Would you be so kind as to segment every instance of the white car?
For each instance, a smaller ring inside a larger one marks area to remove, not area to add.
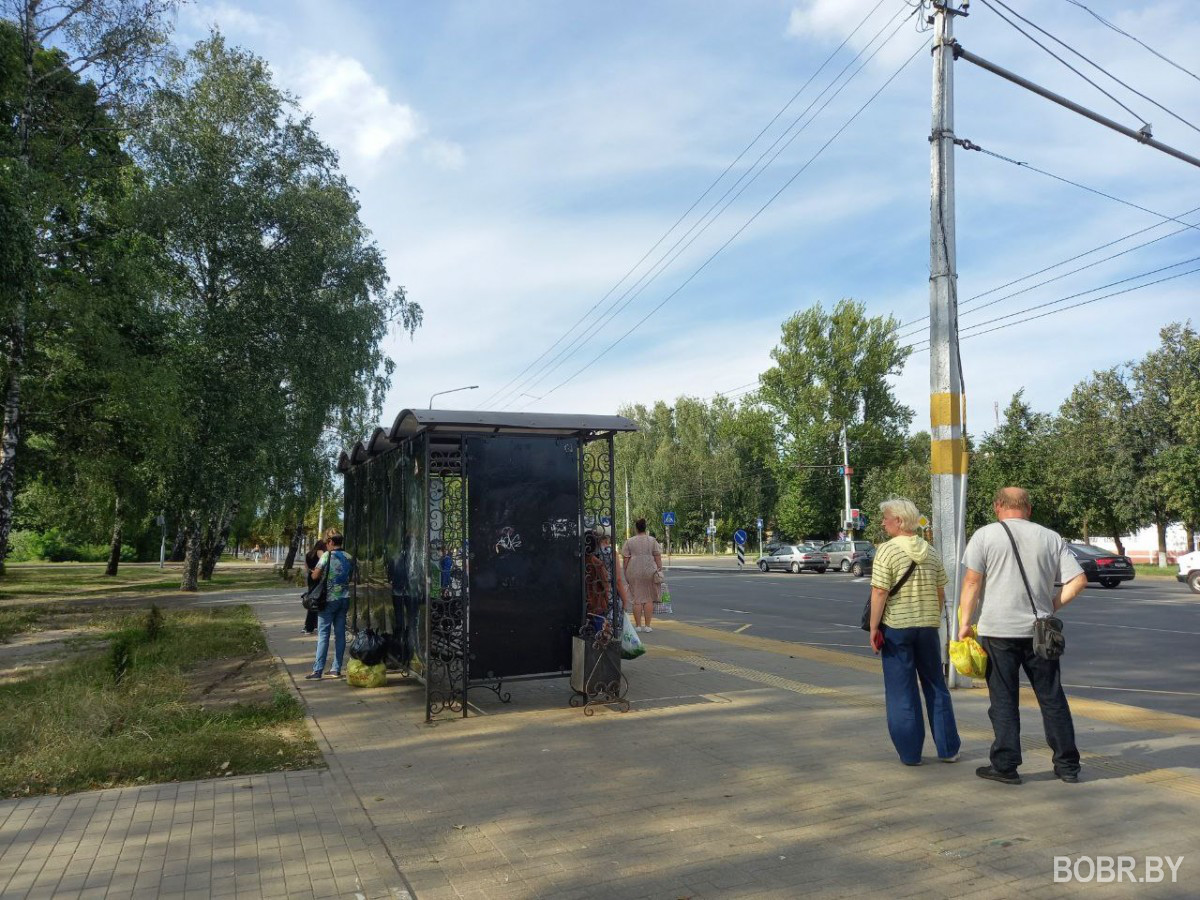
[[[1186,583],[1194,593],[1200,593],[1200,551],[1194,551],[1177,558],[1177,562],[1179,569],[1177,576],[1178,581]]]

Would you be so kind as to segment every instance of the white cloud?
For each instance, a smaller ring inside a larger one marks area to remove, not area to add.
[[[271,26],[268,20],[250,11],[226,2],[216,2],[181,6],[180,11],[180,25],[183,31],[189,34],[193,32],[202,33],[214,25],[224,34],[238,34],[259,37],[265,36],[271,33]]]
[[[411,106],[393,99],[385,88],[355,58],[329,53],[308,55],[290,79],[300,97],[302,106],[312,113],[319,131],[343,156],[361,162],[374,163],[387,154],[400,153],[424,135],[425,129],[418,115]]]
[[[442,170],[457,171],[465,165],[466,155],[462,146],[454,142],[437,139],[432,139],[427,142],[424,148],[424,157]]]

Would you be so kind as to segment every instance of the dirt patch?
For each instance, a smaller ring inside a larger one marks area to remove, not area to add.
[[[239,704],[269,704],[274,696],[273,680],[278,676],[273,659],[265,653],[241,659],[227,659],[209,660],[186,673],[188,684],[188,701],[210,708]]]
[[[0,664],[0,685],[23,680],[78,652],[104,647],[104,642],[86,642],[78,639],[95,633],[95,629],[77,627],[52,629],[24,633],[15,637],[4,646]]]

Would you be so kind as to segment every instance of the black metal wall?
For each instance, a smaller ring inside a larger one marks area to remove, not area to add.
[[[467,438],[469,566],[470,584],[469,619],[470,679],[492,679],[570,671],[571,637],[581,626],[582,591],[578,524],[579,514],[578,438],[499,435]]]

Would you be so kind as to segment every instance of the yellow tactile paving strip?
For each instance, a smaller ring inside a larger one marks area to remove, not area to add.
[[[775,674],[722,662],[693,652],[656,644],[653,651],[656,655],[663,656],[770,687],[802,695],[823,697],[843,706],[849,706],[863,709],[882,710],[884,705],[881,700],[849,691],[806,683]],[[1089,769],[1200,797],[1200,777],[1170,769],[1154,768],[1133,760],[1083,752],[1080,757]],[[984,743],[990,742],[992,735],[981,731],[965,730],[959,733],[964,738]],[[1023,737],[1022,744],[1025,750],[1034,750],[1040,746],[1035,738]],[[709,630],[673,622],[671,630],[692,628]]]
[[[861,671],[879,673],[881,665],[875,660],[843,652],[743,634],[735,634],[717,629],[669,620],[660,620],[658,626],[675,634],[716,641],[740,647],[809,660]],[[1151,710],[1114,702],[1075,697],[1070,698],[1072,713],[1079,716],[1135,729],[1170,734],[1200,732],[1200,718]],[[1022,706],[1037,708],[1036,700],[1031,690],[1022,689]]]

